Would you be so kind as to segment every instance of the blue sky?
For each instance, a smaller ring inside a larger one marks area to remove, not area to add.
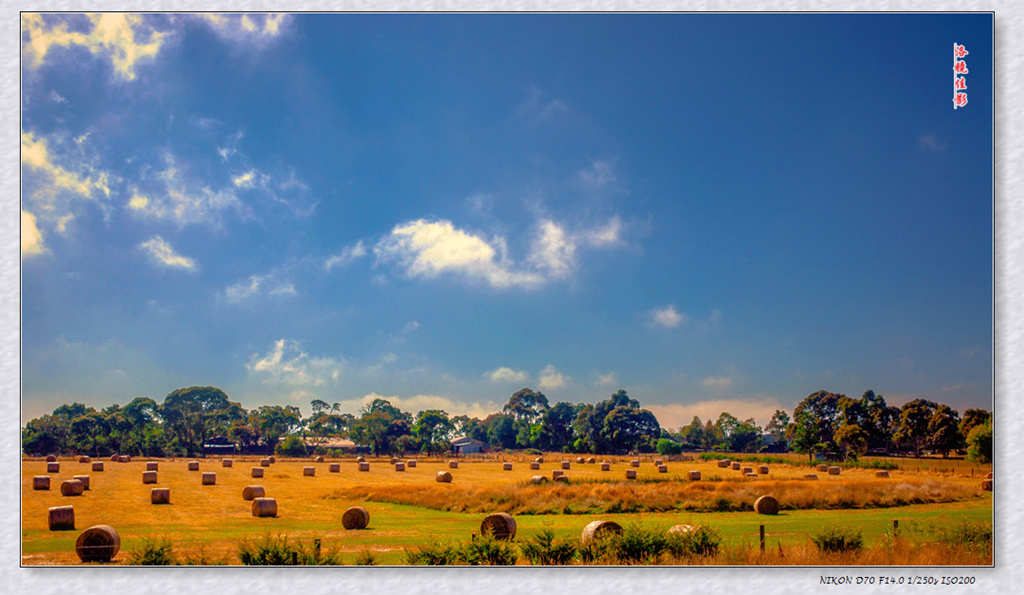
[[[964,408],[992,408],[992,20],[990,15],[190,15],[41,15],[22,17],[22,418],[27,421],[71,400],[99,407],[195,385],[217,385],[245,407],[326,400],[353,412],[378,395],[413,413],[430,408],[483,417],[525,385],[544,392],[551,402],[597,402],[623,388],[672,428],[725,411],[762,423],[820,388],[857,397],[870,388],[895,405],[921,397]],[[966,46],[968,106],[952,110],[952,43]]]

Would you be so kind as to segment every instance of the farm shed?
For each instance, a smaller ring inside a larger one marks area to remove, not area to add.
[[[459,437],[451,440],[451,445],[453,453],[458,454],[464,454],[481,453],[485,444],[481,441],[466,437]]]

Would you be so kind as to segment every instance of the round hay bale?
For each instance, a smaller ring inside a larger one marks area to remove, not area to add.
[[[369,472],[370,470],[370,463],[363,461],[365,462],[360,462],[358,465],[358,470],[361,472]]]
[[[91,468],[93,472],[100,472],[104,471],[104,464],[105,463],[97,461],[99,462],[94,462],[91,464]]]
[[[457,469],[459,466],[459,462],[454,460],[452,460],[448,462],[448,467],[452,469]]]
[[[252,515],[255,517],[276,517],[278,510],[277,503],[274,498],[256,497],[252,501]]]
[[[531,483],[536,484],[541,484],[545,483],[549,481],[547,477],[543,475],[535,475],[531,477]]]
[[[75,475],[72,479],[82,482],[84,491],[90,491],[90,475]]]
[[[261,498],[265,496],[265,487],[256,485],[258,486],[247,486],[243,488],[242,495],[244,501],[251,501],[256,498]]]
[[[370,516],[366,508],[359,506],[354,506],[347,509],[344,513],[342,519],[342,524],[346,530],[358,530],[365,529],[368,525]]]
[[[336,463],[331,463],[329,466],[329,472],[334,473],[340,473],[340,464]]]
[[[698,526],[686,524],[682,524],[670,527],[667,532],[669,535],[676,534],[687,534],[692,533],[698,530],[700,528]]]
[[[602,463],[601,463],[600,467],[601,471],[609,471],[610,469],[610,464],[606,462]]]
[[[993,479],[989,478],[984,478],[981,483],[981,489],[984,491],[993,491]]]
[[[564,471],[560,470],[553,470],[552,473],[552,478],[553,480],[558,478],[564,476]]]
[[[664,463],[663,459],[655,459],[654,461],[654,465],[656,466],[660,466],[664,464]]]
[[[771,515],[776,515],[779,511],[779,503],[777,499],[768,495],[764,495],[757,499],[754,504],[754,509],[758,514]]]
[[[622,526],[613,521],[598,520],[590,523],[584,527],[581,536],[581,543],[586,544],[595,539],[601,539],[622,533]]]
[[[875,472],[875,477],[878,478],[889,478],[890,476],[887,470],[881,470]]]
[[[48,509],[48,526],[50,531],[69,530],[75,530],[75,518],[73,505],[53,507]]]
[[[252,467],[251,470],[251,478],[260,478],[264,477],[264,469],[261,467]]]
[[[517,528],[516,522],[510,514],[502,512],[498,512],[486,516],[481,523],[480,531],[481,535],[491,534],[495,539],[510,540],[514,538],[516,534]]]
[[[78,463],[91,463],[91,458],[88,456],[80,456],[79,459]]]
[[[46,459],[46,462],[57,462],[58,458],[54,455],[47,455]]]
[[[33,490],[50,490],[50,476],[46,475],[42,476],[33,476]]]
[[[764,465],[762,465],[758,467],[758,473],[761,474],[768,474],[769,472],[769,467]]]
[[[142,473],[142,484],[153,484],[157,483],[157,471],[147,471]]]
[[[584,464],[585,459],[582,457],[577,457],[576,459],[576,463],[579,464]]]
[[[986,476],[987,479],[992,479],[993,477],[993,473],[991,472],[989,472]]]
[[[802,477],[806,480],[817,480],[818,476],[815,474],[806,474]]]
[[[829,468],[829,466],[825,464],[820,464],[816,466],[816,470],[819,472],[827,472]]]
[[[272,455],[268,457],[268,459],[270,462],[272,464],[276,463],[276,457],[273,455]]]
[[[365,457],[362,456],[358,456],[356,460],[357,463],[361,463],[365,462]]]
[[[146,471],[158,471],[158,462],[155,462],[151,461],[146,463]]]
[[[440,471],[435,475],[436,482],[445,483],[452,483],[452,476],[450,472],[444,471]]]
[[[390,460],[389,464],[394,465],[399,462],[399,459],[395,457],[391,457]]]
[[[749,474],[753,473],[753,471],[752,467],[743,467],[741,472],[745,475],[749,475]]]
[[[404,472],[405,470],[405,463],[399,461],[394,464],[394,468],[396,472]]]
[[[740,470],[742,465],[738,462],[731,462],[731,466],[730,464],[732,470]]]
[[[630,480],[635,479],[636,479],[637,475],[636,471],[633,469],[627,469],[625,475],[626,479]]]
[[[118,454],[114,454],[110,456],[110,461],[113,462],[119,462],[119,456]]]
[[[212,472],[202,472],[202,485],[216,485],[216,473]]]
[[[118,554],[120,547],[120,541],[119,536],[115,529],[107,525],[97,525],[87,529],[80,534],[75,543],[75,551],[82,562],[108,562]]]
[[[839,475],[841,472],[841,468],[837,466],[830,466],[827,471],[829,475]]]
[[[60,462],[47,462],[47,473],[60,473]]]
[[[544,460],[543,457],[538,457],[533,461],[539,464],[543,464]]]
[[[667,473],[668,469],[666,465],[659,465],[658,468],[659,473]]]
[[[688,473],[689,479],[692,481],[699,481],[701,478],[701,471],[691,470]]]
[[[556,482],[569,483],[569,480],[567,476],[563,475],[559,475],[552,480]]]
[[[227,468],[229,468],[233,466],[233,460],[228,458],[224,458],[226,459],[222,459],[222,467]]]
[[[636,468],[638,468],[640,465],[640,461],[635,459],[630,461],[630,466]]]
[[[198,471],[199,469],[199,461],[189,461],[188,464],[188,470],[191,471]]]
[[[533,470],[540,470],[540,464],[536,462],[531,462],[530,465],[530,469]]]
[[[504,463],[503,466],[503,470],[506,471],[512,471],[513,469],[513,464],[511,463]]]
[[[316,456],[314,460],[315,463],[323,463],[325,459],[324,458],[323,456]]]
[[[262,458],[260,461],[260,466],[263,467],[268,467],[272,464],[268,458]]]
[[[416,468],[417,466],[417,461],[415,460],[410,460],[406,461],[406,466],[409,468]]]
[[[303,476],[306,476],[311,477],[315,476],[315,467],[311,467],[307,466],[308,467],[303,467]]]
[[[121,463],[130,463],[131,461],[131,457],[127,455],[120,455],[118,458],[118,462]]]
[[[561,463],[561,467],[563,470],[567,470],[571,468],[571,465],[569,461],[562,461]]]
[[[592,457],[588,457],[586,461],[587,464],[595,464],[596,462],[596,458]]]
[[[151,504],[170,504],[170,488],[151,488]]]

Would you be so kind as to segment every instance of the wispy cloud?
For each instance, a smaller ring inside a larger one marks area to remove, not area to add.
[[[607,161],[594,161],[590,166],[581,170],[578,175],[581,182],[585,188],[592,190],[599,189],[615,181],[616,179],[611,163]]]
[[[754,418],[758,425],[763,426],[767,424],[777,409],[792,409],[781,404],[777,398],[768,396],[754,396],[748,399],[728,399],[708,400],[691,403],[651,404],[644,406],[655,415],[662,427],[673,428],[681,427],[689,424],[695,415],[700,417],[703,422],[716,420],[722,412],[727,412],[741,420]]]
[[[576,266],[576,243],[573,238],[570,238],[562,227],[550,220],[542,220],[539,224],[529,261],[537,269],[543,271],[552,278],[563,278],[569,275]]]
[[[235,43],[259,46],[275,40],[281,36],[291,19],[290,15],[284,14],[231,14],[206,13],[195,16],[199,21],[205,23],[219,36]]]
[[[484,377],[495,383],[513,383],[520,384],[529,381],[529,374],[524,371],[520,371],[505,367],[499,367],[498,369],[485,373]]]
[[[609,374],[605,375],[598,374],[598,378],[596,382],[595,381],[595,386],[607,386],[612,385],[616,383],[615,374],[610,372]]]
[[[274,343],[273,347],[265,354],[252,353],[246,367],[250,374],[263,379],[264,383],[297,386],[315,387],[337,382],[346,363],[344,359],[310,357],[303,349],[299,341],[280,339]]]
[[[116,178],[104,170],[97,168],[82,157],[80,149],[68,149],[65,142],[59,137],[37,137],[33,132],[21,132],[21,150],[22,166],[32,177],[25,182],[26,199],[39,207],[37,214],[51,221],[66,217],[74,211],[76,201],[88,201],[106,211],[110,209],[111,184]]]
[[[919,144],[919,148],[926,151],[939,153],[945,151],[947,147],[947,144],[940,142],[934,135],[923,135],[918,138]]]
[[[518,111],[519,115],[536,120],[547,120],[558,116],[567,114],[569,110],[568,104],[556,98],[548,98],[543,90],[535,86],[530,86],[527,90],[527,96],[524,102],[519,106]]]
[[[717,389],[722,389],[730,387],[733,383],[733,379],[728,376],[710,376],[702,379],[700,382],[705,387]]]
[[[36,224],[36,218],[32,213],[22,210],[21,213],[21,252],[23,257],[39,254],[46,252],[42,235]]]
[[[664,308],[652,310],[650,314],[652,325],[659,326],[665,328],[675,328],[688,321],[688,317],[686,313],[677,311],[674,304],[670,304]]]
[[[287,296],[298,295],[292,283],[280,280],[273,274],[266,275],[252,275],[247,279],[234,284],[226,288],[225,296],[228,301],[237,304],[260,295],[279,296]]]
[[[328,258],[323,265],[328,272],[335,267],[344,267],[361,258],[367,255],[367,251],[361,239],[354,245],[343,248],[341,252]]]
[[[126,205],[133,214],[147,218],[171,220],[182,226],[197,224],[220,225],[225,211],[233,211],[243,213],[248,211],[233,188],[214,189],[191,176],[188,164],[181,162],[173,153],[167,152],[163,155],[164,169],[158,173],[145,190],[135,187],[130,190],[131,196]]]
[[[546,390],[558,389],[564,387],[568,378],[557,370],[554,366],[550,364],[542,370],[539,376],[539,389]]]
[[[183,269],[190,271],[199,271],[199,265],[192,259],[178,254],[174,251],[173,247],[159,236],[154,236],[153,238],[138,245],[141,250],[148,255],[151,260],[157,264],[170,268]]]

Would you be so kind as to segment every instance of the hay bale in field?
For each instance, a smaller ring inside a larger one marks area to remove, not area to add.
[[[568,477],[564,475],[559,475],[553,479],[554,482],[569,483]]]
[[[315,475],[316,468],[314,467],[310,467],[306,466],[308,467],[303,467],[303,476],[314,477]]]
[[[587,464],[595,464],[596,462],[596,458],[592,457],[588,457],[586,461]]]
[[[329,466],[329,472],[334,473],[340,473],[340,464],[336,463],[331,463]]]
[[[435,481],[441,483],[452,483],[452,476],[450,472],[444,471],[440,471],[436,473]]]
[[[803,479],[808,480],[817,480],[818,476],[815,474],[804,474]]]
[[[536,484],[541,484],[545,483],[549,481],[547,477],[543,475],[535,475],[531,477],[531,483]]]
[[[104,471],[104,464],[105,463],[97,461],[99,462],[94,462],[91,464],[91,468],[93,472],[100,472]]]
[[[748,475],[752,473],[753,473],[753,471],[752,467],[743,467],[741,471],[743,475]]]
[[[659,465],[658,468],[659,473],[667,473],[668,469],[667,466],[662,464],[663,465]]]
[[[33,490],[50,490],[50,476],[46,475],[42,476],[33,476]]]
[[[48,509],[48,526],[50,531],[71,530],[75,530],[75,518],[73,505],[53,507]]]
[[[506,471],[512,471],[513,469],[513,464],[511,463],[504,463],[503,466],[503,470]]]
[[[356,460],[357,463],[361,463],[365,462],[365,457],[362,456],[358,456]]]
[[[698,526],[686,524],[680,525],[675,525],[668,529],[667,533],[670,535],[677,534],[687,534],[692,533],[698,530],[700,528]]]
[[[889,478],[890,476],[887,470],[881,470],[875,472],[875,477],[878,478]]]
[[[540,464],[536,462],[531,462],[530,465],[530,469],[533,470],[539,470],[540,468]]]
[[[495,539],[510,540],[515,537],[517,529],[517,525],[515,520],[510,514],[502,512],[498,512],[486,516],[481,523],[480,534],[484,535],[491,534]]]
[[[400,461],[394,464],[394,468],[396,472],[404,472],[405,470],[405,463]]]
[[[716,465],[720,468],[726,468],[730,467],[732,461],[728,460],[719,460]]]
[[[752,471],[751,471],[744,473],[744,476],[747,477],[757,478],[758,476],[758,474]]]
[[[841,472],[841,468],[837,466],[832,466],[827,469],[828,474],[831,475],[839,475]]]
[[[60,473],[60,462],[47,462],[47,473]]]
[[[701,471],[691,470],[688,473],[689,479],[692,481],[699,481],[701,478]]]
[[[61,483],[60,489],[62,496],[81,496],[84,491],[84,484],[80,481],[72,479],[74,480],[66,480]]]
[[[265,490],[263,486],[247,486],[243,488],[242,495],[244,501],[251,501],[256,498],[261,498],[265,496]]]
[[[155,462],[151,461],[146,463],[146,470],[149,471],[158,471],[158,462]]]
[[[754,504],[754,509],[758,514],[771,515],[776,515],[779,511],[779,503],[777,499],[769,495],[764,495],[757,499]]]
[[[758,467],[758,473],[761,474],[768,474],[769,472],[769,467],[764,465],[762,465]]]
[[[224,458],[226,459],[222,459],[222,467],[227,468],[229,468],[233,466],[233,460],[228,458]]]
[[[260,461],[260,466],[263,467],[268,467],[272,464],[269,458],[262,458]]]
[[[170,488],[153,488],[151,491],[151,504],[170,504]]]
[[[157,483],[157,471],[147,471],[142,473],[142,484],[153,484]]]
[[[596,539],[601,539],[622,533],[622,526],[613,521],[597,520],[586,525],[581,534],[581,543],[586,544]]]
[[[325,459],[324,458],[323,456],[316,456],[314,460],[314,462],[319,463],[323,463]]]
[[[454,460],[450,460],[448,463],[448,467],[452,469],[457,469],[459,466],[459,462]]]
[[[538,457],[533,461],[539,464],[543,464],[544,460],[543,457]]]
[[[78,463],[91,463],[91,458],[88,456],[80,456],[79,459]]]
[[[272,464],[276,463],[276,457],[273,455],[272,455],[268,457],[268,459],[270,462]]]
[[[120,549],[120,540],[117,531],[108,525],[96,525],[85,530],[77,538],[75,544],[75,551],[82,562],[108,562],[116,556]]]
[[[981,483],[981,489],[984,491],[993,491],[993,478],[984,478]]]
[[[987,479],[992,479],[993,477],[993,473],[991,472],[989,472],[986,476]]]
[[[638,468],[640,465],[640,461],[635,459],[630,461],[630,466],[636,468]]]
[[[816,470],[819,472],[827,472],[829,468],[829,466],[825,464],[820,464],[816,466]]]
[[[576,463],[579,464],[584,464],[585,459],[582,457],[577,457],[576,459]]]
[[[369,472],[370,470],[370,464],[366,461],[358,463],[358,470],[361,472]]]
[[[251,470],[251,478],[260,478],[264,477],[264,469],[261,467],[252,467]]]
[[[636,479],[637,475],[636,471],[633,469],[627,469],[625,475],[626,479]]]
[[[130,463],[131,461],[131,457],[127,455],[120,455],[118,458],[118,462],[121,463]]]
[[[113,454],[112,456],[111,454],[110,461],[113,462],[119,462],[119,460],[120,456],[117,454]]]
[[[46,462],[57,462],[58,458],[54,455],[47,455],[46,459]]]
[[[342,519],[343,527],[347,530],[361,530],[367,528],[370,517],[368,511],[363,506],[354,506],[347,509],[344,513]]]
[[[601,471],[609,471],[610,469],[610,464],[606,462],[602,462],[600,466]]]
[[[216,485],[216,473],[212,472],[203,472],[202,477],[202,485]]]
[[[188,470],[191,471],[198,471],[199,469],[199,461],[189,461],[188,464]]]
[[[655,467],[663,465],[664,463],[663,459],[655,459],[654,462]]]
[[[734,470],[740,470],[742,465],[738,462],[732,462],[731,465],[731,469]]]
[[[417,461],[415,460],[410,460],[406,461],[406,466],[409,468],[416,468],[417,466]]]
[[[399,459],[395,457],[391,457],[390,460],[389,464],[394,465],[399,462]]]
[[[552,473],[552,478],[553,480],[558,478],[564,476],[564,471],[560,470],[553,470]]]
[[[256,497],[252,501],[252,515],[259,518],[266,517],[276,517],[278,512],[278,508],[276,500],[274,498]]]
[[[76,475],[72,477],[75,480],[81,481],[83,485],[83,489],[86,491],[90,491],[90,475]]]
[[[562,461],[561,464],[561,469],[566,470],[570,469],[572,464],[568,461]]]

